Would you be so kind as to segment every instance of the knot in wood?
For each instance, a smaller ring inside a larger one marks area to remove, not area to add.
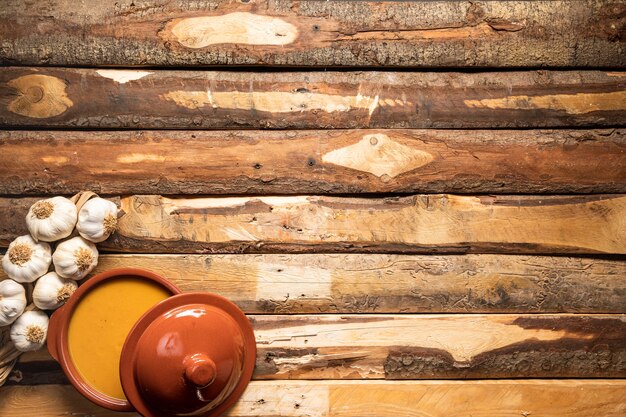
[[[24,93],[24,95],[25,99],[29,101],[31,103],[37,103],[41,101],[44,97],[45,93],[42,87],[40,86],[29,86]]]

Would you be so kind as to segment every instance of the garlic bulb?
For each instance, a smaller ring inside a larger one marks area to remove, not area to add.
[[[31,206],[26,217],[26,222],[30,233],[36,241],[52,242],[69,236],[72,232],[77,221],[77,209],[74,203],[65,197],[55,197],[44,200],[40,200]]]
[[[58,308],[64,304],[70,296],[74,293],[78,286],[75,281],[68,279],[64,279],[60,277],[54,272],[50,272],[37,280],[32,296],[34,304],[39,308],[43,310],[53,310]]]
[[[16,349],[23,352],[37,350],[42,347],[46,340],[49,320],[47,315],[41,311],[34,310],[25,312],[12,324],[10,331],[10,337],[14,344]]]
[[[89,200],[83,205],[78,215],[77,229],[81,236],[89,241],[98,243],[106,240],[115,229],[117,225],[117,206],[111,201],[98,197]]]
[[[30,235],[25,235],[17,238],[10,244],[2,260],[2,265],[4,270],[11,279],[21,283],[32,282],[47,272],[51,261],[51,249],[48,243],[42,242],[36,243]]]
[[[5,326],[14,322],[23,312],[26,306],[25,288],[20,284],[10,279],[7,279],[0,282],[0,326]]]
[[[98,252],[96,246],[92,243],[78,236],[60,243],[57,247],[52,257],[56,273],[61,277],[76,280],[81,280],[96,266],[98,259]]]

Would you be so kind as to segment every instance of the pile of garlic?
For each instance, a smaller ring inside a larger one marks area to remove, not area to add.
[[[10,325],[10,338],[18,351],[28,351],[40,349],[47,339],[48,317],[42,310],[53,310],[62,306],[78,287],[77,281],[81,280],[91,272],[98,263],[98,251],[94,243],[103,242],[116,229],[118,208],[112,201],[95,196],[78,208],[72,200],[64,197],[55,197],[39,201],[31,206],[26,217],[26,221],[30,235],[19,236],[11,242],[2,260],[2,267],[10,279],[0,280],[0,327]],[[29,311],[24,284],[35,283],[32,297],[35,308]],[[50,244],[58,241],[53,252]]]

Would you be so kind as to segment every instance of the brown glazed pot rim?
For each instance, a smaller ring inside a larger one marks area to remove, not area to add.
[[[229,300],[217,294],[206,292],[193,292],[175,295],[159,303],[142,316],[131,330],[122,349],[120,365],[120,376],[123,390],[126,396],[140,414],[145,417],[166,417],[150,406],[143,399],[135,382],[135,369],[133,362],[139,340],[149,326],[159,317],[178,307],[186,305],[201,304],[217,308],[231,317],[239,328],[243,337],[244,356],[243,361],[243,371],[233,391],[217,407],[198,416],[205,417],[218,417],[233,405],[243,393],[252,377],[256,362],[256,341],[251,323],[243,311],[235,304]]]
[[[150,271],[136,268],[117,268],[100,273],[90,278],[75,291],[66,304],[53,313],[49,326],[48,349],[51,354],[60,364],[65,374],[76,389],[84,396],[94,403],[109,410],[124,412],[136,410],[128,400],[116,399],[98,391],[83,380],[73,363],[69,352],[67,340],[70,319],[76,307],[86,293],[105,280],[131,276],[151,281],[160,285],[170,291],[172,295],[180,294],[180,290],[173,284],[161,276]]]

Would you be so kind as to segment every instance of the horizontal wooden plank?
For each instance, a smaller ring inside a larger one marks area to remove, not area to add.
[[[169,65],[173,66],[230,65],[437,67],[609,66],[622,68],[626,63],[623,42],[625,35],[624,3],[589,0],[565,1],[487,1],[483,2],[425,1],[418,2],[245,0],[189,2],[179,0],[108,3],[91,0],[81,2],[41,0],[31,4],[16,0],[5,0],[0,11],[1,64],[58,65],[94,66],[99,65]]]
[[[561,377],[626,377],[626,315],[397,315],[249,315],[253,324],[258,350],[254,379],[430,379]],[[51,358],[38,353],[32,358],[25,354],[13,371],[13,381],[23,384],[56,383],[66,380]]]
[[[576,71],[552,71],[469,73],[362,72],[234,72],[149,70],[143,71],[54,68],[0,67],[0,126],[41,127],[160,129],[247,128],[456,128],[604,126],[623,125],[626,118],[626,72]]]
[[[493,255],[389,255],[367,254],[227,255],[178,255],[102,254],[94,273],[122,267],[136,267],[153,271],[167,278],[184,291],[210,291],[228,298],[249,314],[340,313],[562,313],[624,313],[626,304],[626,260],[612,260],[566,257]],[[0,280],[6,277],[0,268]]]
[[[486,196],[422,195],[382,198],[357,198],[316,196],[173,198],[144,195],[123,197],[118,200],[121,210],[117,231],[98,247],[109,251],[139,253],[228,253],[285,251],[296,252],[489,253],[587,253],[626,254],[626,236],[623,232],[626,216],[626,195],[562,196]],[[24,217],[35,198],[0,198],[0,245],[6,246],[15,237],[26,232]]]
[[[496,193],[626,193],[626,129],[607,130],[497,130],[493,131],[441,130],[349,130],[327,131],[201,131],[197,132],[165,131],[120,132],[116,131],[0,131],[0,194],[73,194],[85,189],[108,194],[158,194],[335,193],[423,192]]]
[[[626,380],[507,380],[503,381],[421,381],[417,382],[317,381],[255,381],[250,384],[239,401],[225,415],[233,417],[395,417],[399,415],[410,417],[420,417],[426,415],[433,417],[470,416],[499,417],[503,416],[584,417],[591,415],[606,417],[622,417],[626,411]],[[62,415],[87,415],[97,417],[117,417],[119,413],[109,411],[92,404],[70,386],[49,385],[36,387],[18,386],[7,386],[0,388],[0,414],[4,417],[17,417],[36,415],[42,417],[56,417]]]

